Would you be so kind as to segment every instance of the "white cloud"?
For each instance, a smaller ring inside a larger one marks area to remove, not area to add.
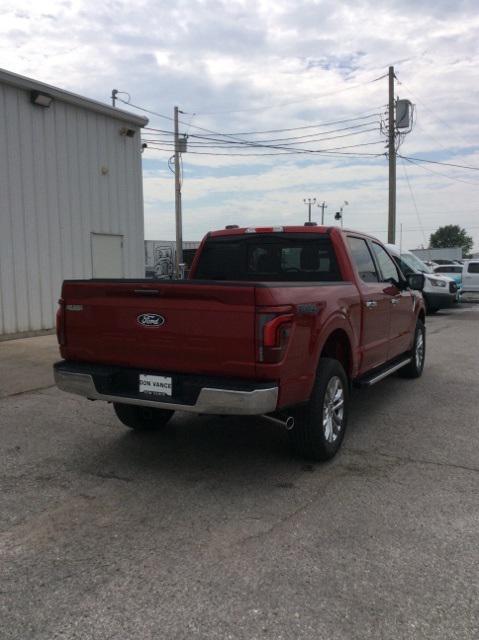
[[[11,0],[0,7],[0,51],[3,67],[107,102],[113,86],[131,93],[132,102],[171,116],[175,103],[188,113],[182,117],[193,125],[220,131],[248,131],[302,126],[383,108],[387,100],[387,81],[367,82],[386,73],[388,64],[394,64],[400,81],[396,92],[417,104],[417,125],[400,149],[404,155],[439,159],[479,166],[478,93],[476,79],[479,56],[479,18],[475,1],[430,0],[422,2],[390,0],[385,2],[320,0],[250,0],[106,1],[100,4],[93,0],[46,0],[29,5]],[[315,195],[328,201],[331,211],[346,198],[351,202],[345,213],[348,223],[381,234],[387,225],[387,161],[358,162],[352,159],[320,158],[308,163],[287,157],[241,158],[193,155],[185,154],[184,206],[185,238],[196,238],[215,226],[224,226],[225,220],[243,223],[304,220],[303,196]],[[402,165],[398,163],[398,222],[402,222],[406,241],[412,246],[423,243],[435,226],[453,221],[471,229],[479,246],[478,191],[479,176],[475,172],[432,165],[405,165],[419,214],[418,218]],[[144,152],[146,229],[148,237],[174,237],[173,188],[166,162],[169,154],[149,148]],[[151,125],[170,130],[171,122],[152,116]],[[359,140],[375,139],[374,132]],[[433,172],[464,180],[459,182]]]

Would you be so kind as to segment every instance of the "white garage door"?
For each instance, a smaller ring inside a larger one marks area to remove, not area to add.
[[[123,269],[123,236],[119,235],[114,235],[91,233],[92,262],[92,278],[122,278],[124,274]]]

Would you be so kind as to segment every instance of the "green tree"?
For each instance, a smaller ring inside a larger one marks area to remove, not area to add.
[[[446,225],[438,228],[430,237],[430,247],[433,248],[458,247],[462,247],[463,255],[464,256],[470,255],[473,245],[473,238],[467,234],[467,231],[458,225]]]

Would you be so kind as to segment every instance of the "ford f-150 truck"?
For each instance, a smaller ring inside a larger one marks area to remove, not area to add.
[[[317,460],[327,460],[336,454],[345,435],[351,385],[369,386],[398,370],[404,377],[418,378],[423,370],[425,354],[425,310],[420,291],[424,285],[424,274],[403,275],[380,241],[359,232],[316,226],[230,228],[208,233],[200,245],[187,280],[65,280],[57,316],[57,333],[63,360],[53,366],[58,388],[95,400],[111,402],[120,421],[132,429],[158,429],[164,427],[176,410],[203,414],[263,415],[288,428],[292,444],[300,455]]]

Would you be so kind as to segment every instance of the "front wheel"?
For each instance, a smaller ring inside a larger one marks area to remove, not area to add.
[[[112,403],[117,416],[122,423],[128,427],[135,430],[158,430],[164,428],[172,416],[174,412],[169,410],[117,403]]]
[[[411,362],[399,370],[399,374],[403,377],[410,378],[417,378],[421,376],[423,371],[425,360],[426,340],[424,323],[418,318],[416,325],[413,347],[411,353]]]
[[[332,458],[340,448],[345,432],[347,424],[349,400],[349,388],[348,379],[343,367],[339,361],[329,358],[320,358],[318,370],[310,401],[306,406],[298,409],[295,416],[295,427],[289,432],[292,445],[297,453],[306,458],[318,461],[324,461]]]

